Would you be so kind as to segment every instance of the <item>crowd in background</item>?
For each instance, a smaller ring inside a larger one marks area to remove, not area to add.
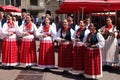
[[[26,66],[26,69],[31,69],[32,66],[36,65],[43,69],[43,71],[50,71],[50,69],[55,67],[54,48],[54,42],[57,42],[58,48],[58,68],[63,69],[63,73],[68,73],[70,69],[71,70],[80,74],[80,76],[84,76],[88,78],[91,78],[96,79],[100,77],[102,77],[102,69],[107,69],[111,70],[112,69],[116,69],[118,66],[119,58],[118,58],[120,42],[120,34],[118,29],[117,31],[117,27],[113,24],[112,23],[112,19],[109,17],[106,18],[106,25],[98,29],[97,26],[92,23],[90,18],[85,18],[85,20],[80,20],[78,25],[73,22],[73,16],[69,15],[64,19],[60,22],[58,17],[56,17],[54,21],[52,17],[51,19],[51,15],[50,11],[46,11],[45,17],[42,17],[39,22],[39,18],[35,18],[35,22],[33,16],[28,13],[27,13],[26,9],[22,9],[22,14],[21,18],[15,18],[17,17],[10,14],[7,14],[4,18],[4,13],[1,9],[0,12],[0,44],[2,56],[2,64],[5,70],[6,69],[10,69],[17,65],[22,65],[22,64]],[[37,60],[36,49],[36,38],[38,38],[40,42],[38,59]]]

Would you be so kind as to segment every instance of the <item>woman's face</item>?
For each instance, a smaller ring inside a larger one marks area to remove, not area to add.
[[[8,15],[7,16],[7,20],[10,21],[12,20],[12,16]]]
[[[45,24],[48,25],[50,24],[50,19],[46,17],[45,20]]]
[[[112,20],[109,18],[107,18],[106,21],[107,25],[108,25],[112,24]]]
[[[90,18],[87,18],[86,20],[86,24],[90,24],[91,21]]]
[[[3,18],[4,13],[2,12],[0,12],[0,18]]]
[[[89,29],[91,31],[95,30],[95,28],[93,24],[90,24]]]
[[[30,16],[26,16],[26,21],[29,22],[31,21],[31,17]]]
[[[14,21],[16,21],[16,17],[14,15],[13,20]]]
[[[85,26],[84,21],[81,20],[80,22],[80,26]]]
[[[66,18],[64,21],[63,19],[63,27],[68,27],[68,22]]]

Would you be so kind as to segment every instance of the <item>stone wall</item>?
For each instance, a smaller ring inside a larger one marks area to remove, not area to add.
[[[38,0],[38,5],[37,6],[31,5],[30,4],[30,0],[21,0],[21,6],[19,7],[24,8],[26,8],[30,13],[31,11],[33,15],[35,11],[35,15],[36,13],[39,14],[35,16],[37,16],[41,17],[41,15],[42,17],[45,12],[45,5],[44,0]]]
[[[52,0],[48,3],[50,4],[46,4],[46,9],[50,10],[52,14],[52,17],[55,18],[56,14],[55,15],[55,10],[59,8],[59,2],[56,0]]]
[[[0,0],[0,5],[4,5],[4,0]]]

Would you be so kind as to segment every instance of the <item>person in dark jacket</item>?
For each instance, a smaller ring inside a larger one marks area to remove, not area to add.
[[[73,15],[70,15],[70,13],[67,17],[68,23],[71,29],[72,28],[74,30],[75,30],[75,26],[76,26],[74,22],[73,21]]]
[[[26,18],[27,14],[27,10],[26,9],[22,9],[22,14],[21,12],[22,16],[19,20],[18,18],[18,24],[19,26],[25,23]]]

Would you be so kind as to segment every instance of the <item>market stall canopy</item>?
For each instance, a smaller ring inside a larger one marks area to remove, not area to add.
[[[107,4],[107,8],[105,8],[111,11],[116,10],[120,10],[120,0],[105,0],[105,1]]]
[[[120,0],[64,0],[60,6],[60,7],[57,11],[56,9],[56,13],[72,13],[80,11],[81,13],[82,9],[84,9],[84,12],[98,12],[111,11],[120,10],[120,6],[119,8],[120,4]]]
[[[17,7],[9,5],[5,5],[7,6],[0,6],[0,9],[3,9],[3,11],[8,12],[21,12],[21,9]]]
[[[101,0],[64,0],[60,6],[59,10],[57,11],[60,12],[73,12],[82,11],[80,10],[84,8],[84,12],[94,12],[103,11],[104,9],[105,6],[106,8],[105,1]]]

